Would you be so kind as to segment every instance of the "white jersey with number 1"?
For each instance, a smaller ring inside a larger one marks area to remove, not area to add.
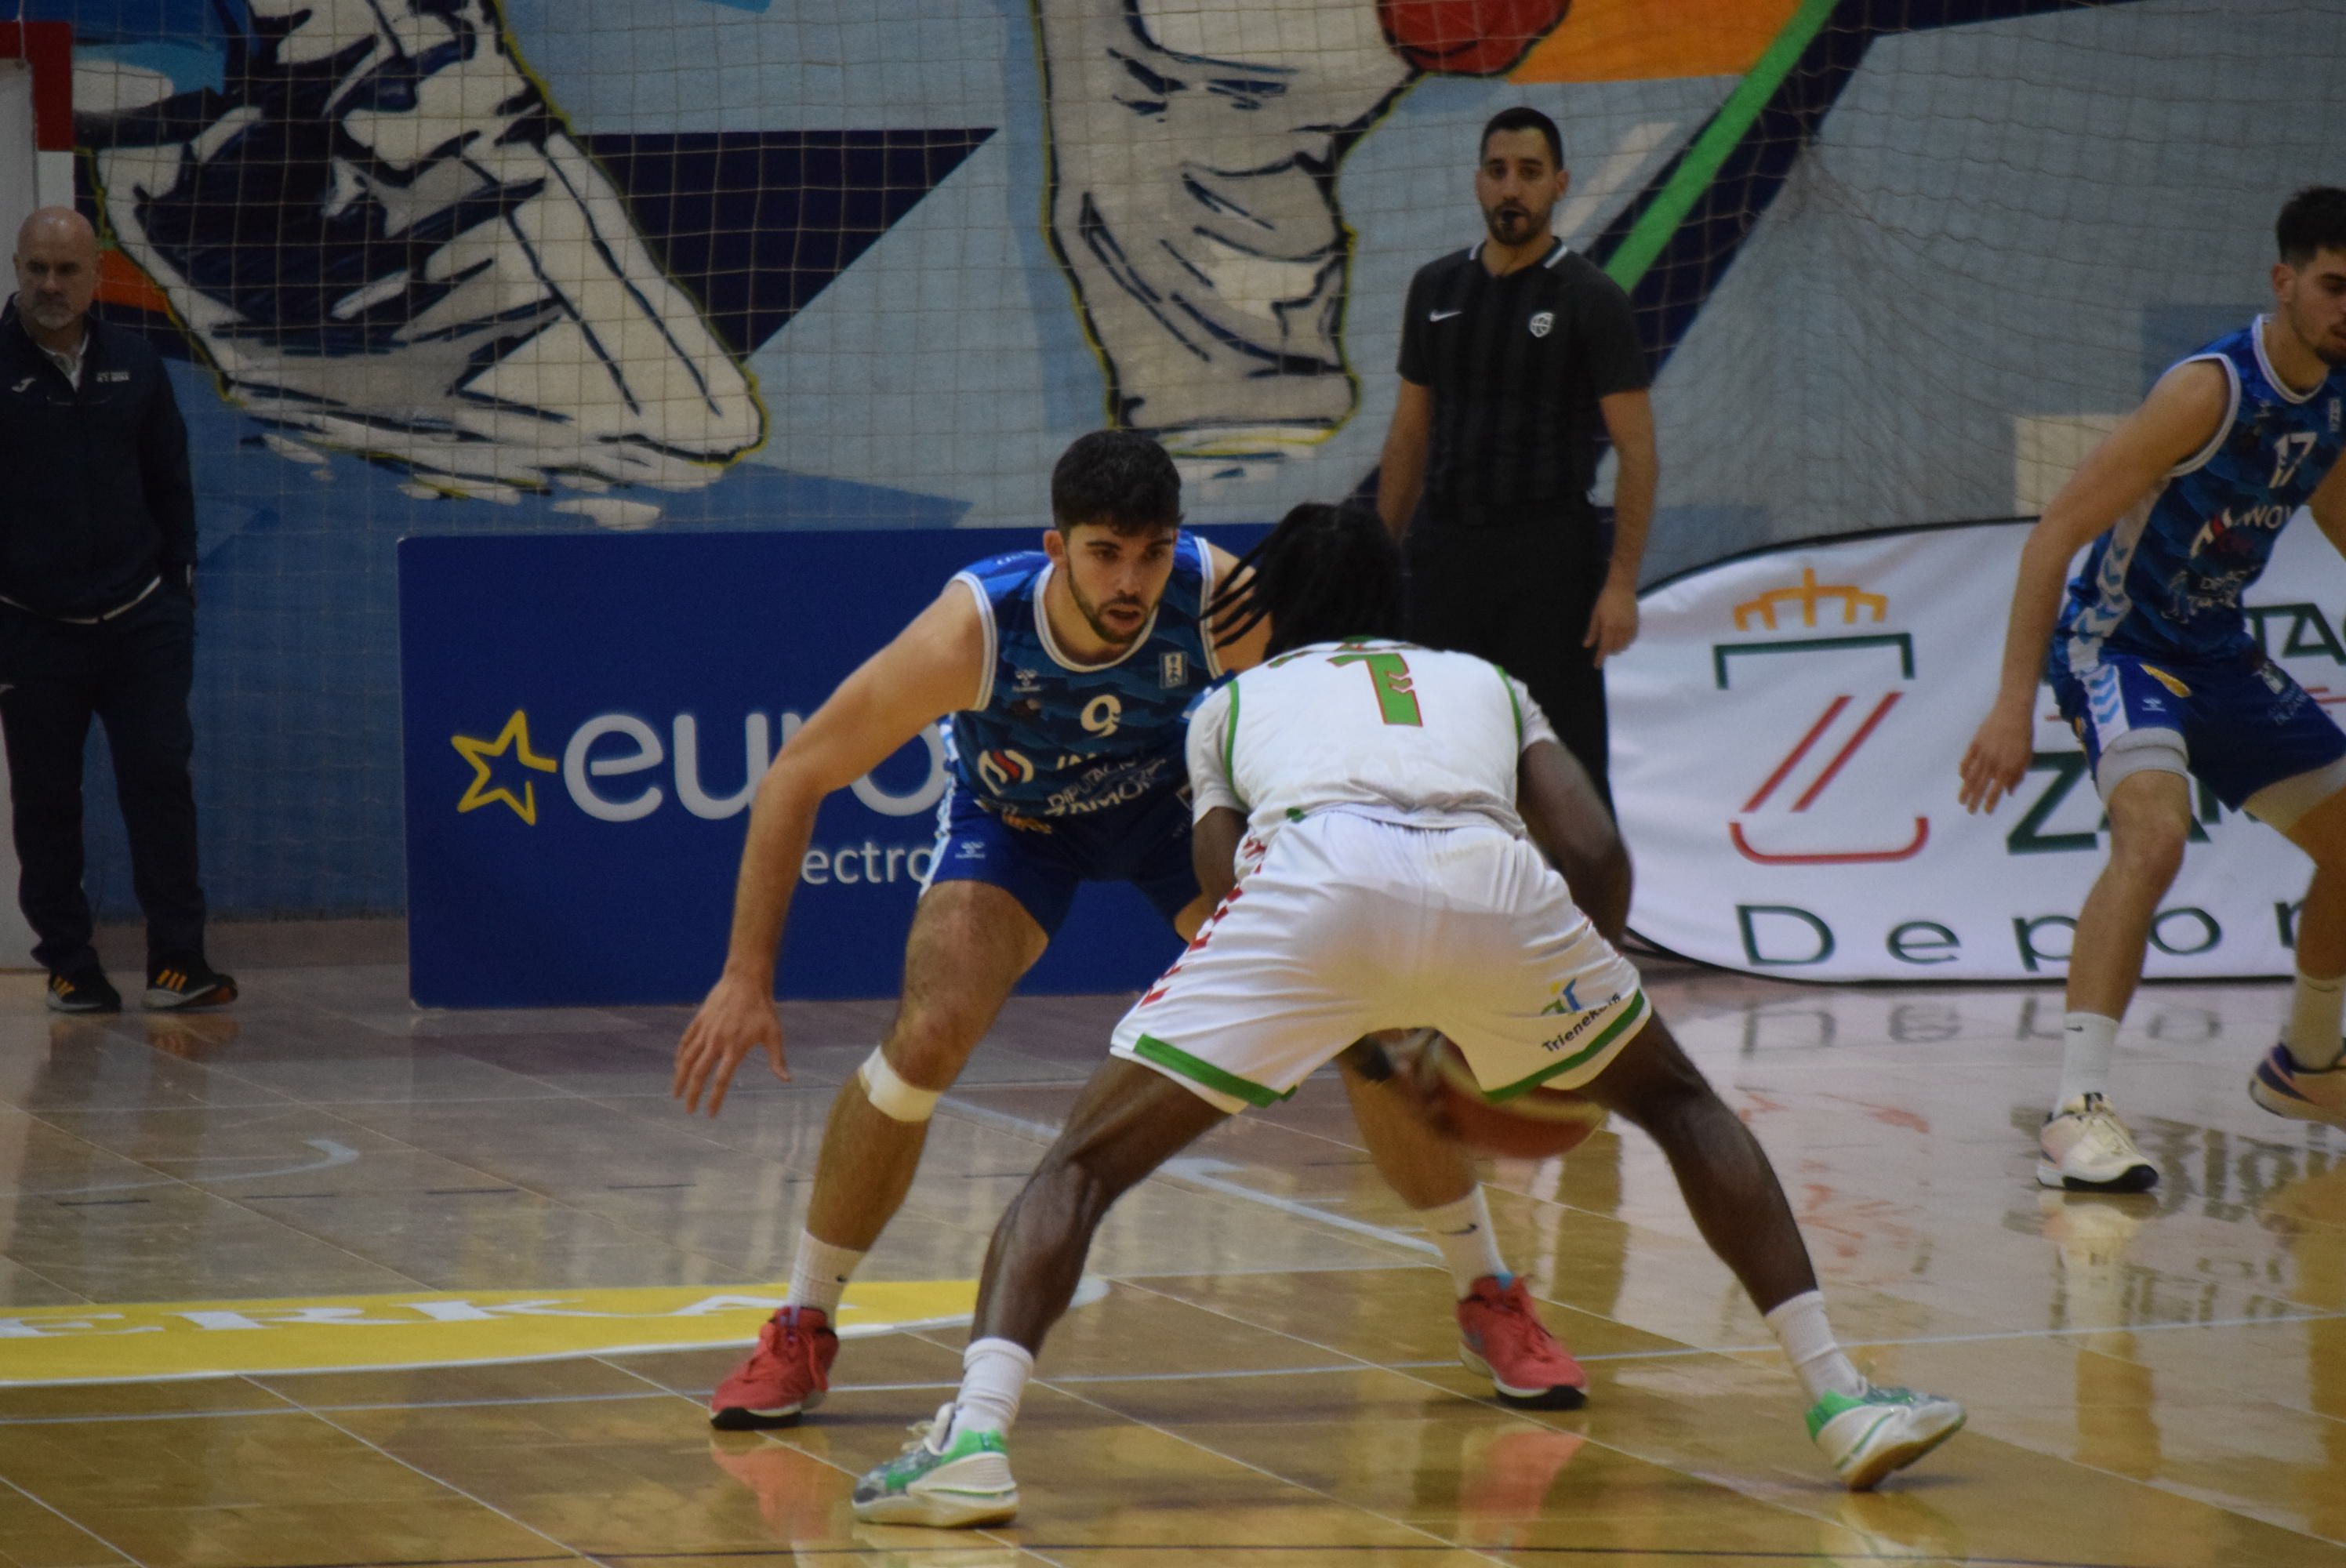
[[[1240,809],[1249,819],[1230,891],[1185,952],[1118,1023],[1110,1052],[1163,1073],[1227,1112],[1275,1103],[1360,1036],[1388,1029],[1436,1027],[1456,1044],[1488,1097],[1501,1102],[1544,1085],[1568,1089],[1598,1075],[1651,1015],[1634,971],[1594,929],[1559,875],[1528,840],[1516,809],[1518,766],[1525,748],[1554,737],[1522,687],[1483,659],[1387,641],[1307,646],[1240,675],[1200,705],[1188,734],[1195,810]]]
[[[1215,690],[1192,716],[1187,746],[1195,816],[1225,806],[1246,814],[1252,835],[1266,843],[1280,824],[1333,806],[1425,829],[1492,823],[1520,838],[1525,830],[1515,807],[1520,754],[1536,740],[1556,738],[1548,722],[1520,683],[1481,657],[1394,642],[1318,644],[1285,653]]]

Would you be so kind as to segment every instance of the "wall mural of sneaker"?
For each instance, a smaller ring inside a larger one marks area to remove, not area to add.
[[[1273,457],[1326,438],[1355,412],[1359,392],[1340,337],[1352,239],[1336,202],[1340,158],[1428,66],[1479,76],[1506,69],[1565,15],[1566,0],[1493,5],[1473,0],[1409,5],[1321,5],[1308,14],[1186,0],[1038,0],[1034,8],[1046,66],[1051,172],[1047,206],[1050,239],[1106,372],[1111,422],[1157,435],[1176,453]]]
[[[77,119],[107,221],[119,245],[159,287],[235,402],[306,443],[399,460],[426,485],[462,494],[633,484],[683,491],[708,484],[763,437],[764,417],[742,369],[646,246],[611,180],[578,145],[520,57],[492,0],[248,0],[249,31],[231,36],[223,86]]]

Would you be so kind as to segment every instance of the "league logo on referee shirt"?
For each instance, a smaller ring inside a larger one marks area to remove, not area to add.
[[[1531,335],[1536,339],[1544,339],[1553,328],[1555,317],[1553,311],[1542,311],[1530,317],[1528,324]]]

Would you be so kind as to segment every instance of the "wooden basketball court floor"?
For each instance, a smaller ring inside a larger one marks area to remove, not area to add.
[[[830,1403],[803,1427],[766,1436],[713,1434],[701,1404],[788,1268],[831,1092],[884,1027],[883,1003],[790,1005],[795,1084],[750,1075],[719,1121],[690,1121],[666,1096],[680,1009],[444,1014],[411,1011],[394,963],[262,969],[232,1015],[55,1021],[30,977],[0,978],[0,1561],[7,1568],[825,1564],[1457,1568],[1471,1563],[1723,1568],[1786,1563],[2346,1564],[2346,1143],[2253,1108],[2243,1078],[2284,1013],[2280,986],[2157,987],[2145,993],[2120,1044],[2121,1105],[2168,1174],[2155,1197],[2067,1198],[2034,1186],[2032,1133],[2053,1073],[2060,1003],[2054,989],[1823,991],[1655,967],[1659,1007],[1770,1148],[1805,1227],[1842,1338],[1876,1376],[1961,1397],[1970,1429],[1875,1495],[1844,1494],[1804,1438],[1800,1391],[1725,1270],[1699,1245],[1658,1154],[1637,1134],[1605,1134],[1563,1163],[1494,1165],[1488,1175],[1505,1250],[1594,1379],[1585,1410],[1508,1411],[1456,1362],[1446,1278],[1365,1160],[1332,1082],[1221,1129],[1113,1216],[1091,1263],[1095,1281],[1046,1350],[1011,1447],[1026,1502],[1015,1526],[974,1534],[857,1526],[849,1487],[951,1392],[973,1280],[992,1225],[1099,1053],[1118,998],[1018,1001],[938,1113],[919,1184],[862,1277]]]

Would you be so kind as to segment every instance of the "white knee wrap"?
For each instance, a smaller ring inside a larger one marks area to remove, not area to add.
[[[887,1063],[882,1048],[876,1047],[858,1069],[858,1077],[872,1105],[889,1118],[906,1124],[917,1124],[929,1120],[942,1092],[921,1088],[900,1077]]]

